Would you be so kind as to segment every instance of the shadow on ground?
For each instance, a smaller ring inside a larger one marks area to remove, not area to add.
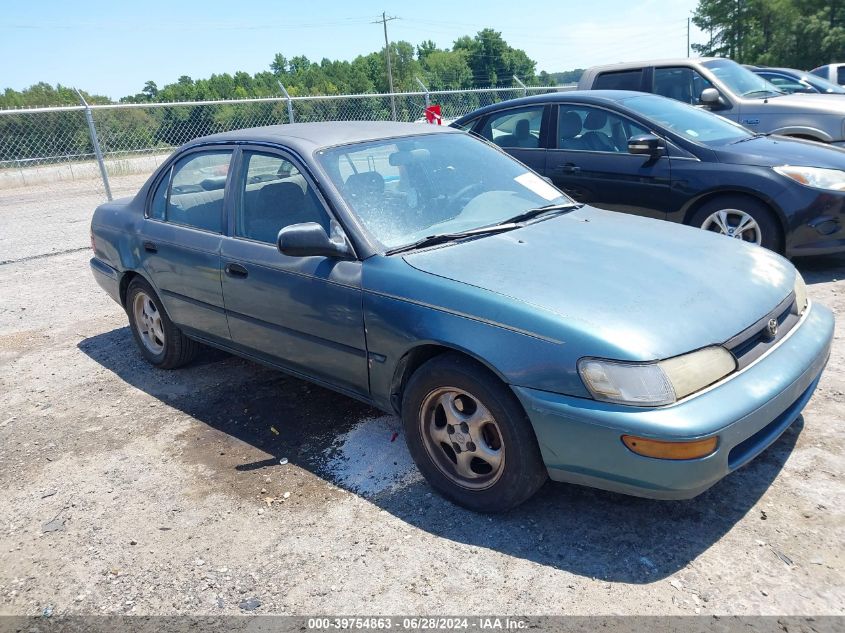
[[[777,442],[755,460],[692,501],[652,501],[570,485],[549,483],[528,503],[506,514],[488,516],[471,513],[436,496],[424,482],[416,482],[398,491],[378,493],[369,500],[412,525],[443,538],[493,550],[587,577],[616,582],[647,583],[662,579],[682,568],[721,538],[752,509],[777,476],[793,448],[804,424],[800,417]],[[338,437],[364,418],[383,414],[347,397],[214,350],[205,350],[193,365],[177,372],[161,372],[147,365],[137,353],[127,327],[82,340],[79,349],[127,383],[188,414],[210,432],[196,432],[184,450],[208,456],[201,461],[237,483],[232,473],[277,468],[280,456],[330,482],[333,476],[325,470],[326,454]],[[845,277],[845,258],[806,258],[797,263],[810,284]],[[213,459],[221,433],[265,452],[269,457],[247,461]]]

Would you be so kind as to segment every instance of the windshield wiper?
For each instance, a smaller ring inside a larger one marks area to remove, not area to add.
[[[386,255],[391,255],[445,243],[456,241],[461,239],[499,233],[509,231],[520,227],[515,223],[504,223],[496,225],[458,232],[437,234],[427,236],[409,244],[390,249],[385,252]]]
[[[580,208],[584,205],[580,203],[566,203],[562,204],[551,204],[527,210],[510,218],[503,220],[501,224],[515,224],[522,223],[540,216],[551,213],[555,214]]]
[[[736,144],[763,137],[769,136],[769,133],[754,133],[749,136],[741,138],[731,144]]]

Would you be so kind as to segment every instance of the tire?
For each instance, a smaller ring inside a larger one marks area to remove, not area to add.
[[[477,512],[498,512],[510,509],[527,500],[541,487],[548,477],[532,427],[522,407],[509,388],[484,367],[459,354],[447,353],[429,360],[415,371],[408,382],[402,397],[402,420],[409,450],[418,468],[435,490],[457,504]]]
[[[725,195],[710,200],[695,212],[690,220],[690,225],[760,245],[768,249],[779,253],[783,253],[783,232],[779,222],[770,208],[762,202],[751,197],[738,195]],[[743,225],[750,228],[738,232]],[[753,224],[745,224],[749,217]]]
[[[174,369],[190,363],[195,357],[200,345],[183,334],[181,330],[173,324],[164,309],[159,298],[149,283],[141,277],[135,277],[130,283],[127,290],[125,307],[134,339],[143,357],[152,365],[161,369]]]

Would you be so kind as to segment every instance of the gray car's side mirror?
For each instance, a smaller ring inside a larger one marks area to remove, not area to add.
[[[631,137],[628,142],[628,154],[646,155],[655,157],[661,154],[664,146],[662,141],[659,137],[649,134],[642,134]]]
[[[721,107],[725,105],[725,103],[717,89],[713,88],[705,88],[700,94],[699,99],[699,103],[708,107]]]
[[[352,252],[350,246],[345,240],[332,240],[321,225],[315,222],[309,222],[291,225],[281,229],[277,238],[277,246],[280,252],[285,255],[298,257],[319,256],[342,259],[352,258]]]

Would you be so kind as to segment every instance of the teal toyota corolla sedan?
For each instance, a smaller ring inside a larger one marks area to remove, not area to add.
[[[413,124],[349,122],[286,125],[235,131],[198,139],[175,151],[134,197],[101,205],[92,217],[92,269],[97,282],[125,309],[140,353],[157,368],[170,369],[190,362],[201,343],[233,352],[336,390],[402,417],[410,453],[430,484],[449,499],[480,512],[508,509],[529,498],[548,478],[658,499],[694,497],[759,454],[794,421],[814,391],[829,355],[834,323],[830,310],[809,300],[802,278],[787,260],[762,248],[689,227],[580,206],[516,160],[463,132]]]

